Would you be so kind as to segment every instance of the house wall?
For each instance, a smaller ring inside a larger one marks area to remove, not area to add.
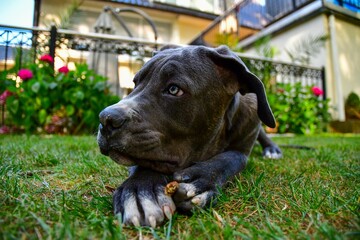
[[[322,35],[327,34],[324,23],[324,16],[319,16],[312,19],[305,21],[300,24],[293,26],[271,36],[270,40],[269,45],[276,48],[276,54],[274,57],[275,60],[280,60],[284,61],[291,62],[291,59],[287,53],[287,50],[291,50],[295,48],[298,43],[303,40],[306,40],[306,37],[310,35]],[[312,58],[311,57],[310,66],[321,67],[325,66],[326,62],[326,51],[324,46],[317,55]],[[262,56],[262,53],[259,53],[255,47],[250,47],[252,48],[245,49],[245,52],[257,56]]]
[[[347,97],[349,93],[353,91],[360,95],[360,77],[359,73],[360,59],[360,26],[343,20],[339,18],[335,18],[335,26],[337,38],[336,44],[338,49],[338,58],[339,62],[340,74],[343,89],[344,97]]]
[[[159,30],[159,37],[158,41],[160,42],[176,44],[187,44],[200,32],[211,23],[211,20],[204,19],[167,12],[138,7],[152,18],[156,22],[160,24],[159,28],[163,27],[162,34]],[[91,1],[84,1],[79,10],[91,12],[93,16],[84,16],[86,15],[75,17],[75,25],[73,21],[70,29],[78,30],[84,32],[93,32],[93,26],[95,23],[96,19],[100,14],[104,6],[121,7],[125,7],[125,5],[110,2],[98,1]],[[41,16],[40,19],[41,26],[45,26],[45,22],[49,25],[51,19],[55,19],[55,21],[59,21],[59,15],[65,12],[73,0],[64,0],[60,1],[56,0],[42,0]],[[130,18],[142,18],[137,15],[130,13],[122,13],[122,16]],[[113,23],[119,29],[120,27],[114,19]],[[124,33],[120,28],[117,34]],[[166,30],[166,26],[171,26]],[[147,29],[142,30],[147,32]]]
[[[360,26],[339,18],[335,18],[335,33],[336,37],[332,37],[336,42],[332,47],[331,40],[329,38],[321,50],[317,55],[312,57],[309,65],[317,67],[325,67],[327,97],[330,99],[330,105],[332,108],[332,116],[334,120],[344,120],[343,105],[348,94],[353,91],[360,95],[360,78],[357,72],[360,60],[360,34]],[[273,59],[291,62],[291,59],[285,50],[291,49],[300,41],[310,35],[320,35],[325,34],[331,37],[329,22],[329,17],[323,14],[304,21],[296,23],[285,29],[271,36],[269,44],[277,49],[277,54]],[[253,46],[245,50],[246,53],[261,56]],[[338,61],[339,69],[338,80],[336,77],[334,62]],[[337,85],[337,80],[341,82]],[[334,50],[333,46],[337,48]],[[333,57],[333,50],[335,53]]]
[[[327,51],[329,52],[329,56],[327,57],[326,72],[328,88],[329,93],[331,93],[333,105],[335,108],[335,114],[333,114],[334,119],[343,121],[345,120],[344,105],[347,98],[350,92],[354,92],[360,96],[360,78],[358,75],[358,64],[360,60],[360,51],[356,50],[360,48],[360,26],[333,15],[331,15],[326,17],[326,26],[331,37],[332,41],[329,41],[327,45]]]
[[[174,33],[178,35],[178,39],[173,38],[173,43],[184,44],[189,44],[194,38],[197,35],[211,23],[211,21],[203,19],[196,19],[196,21],[193,17],[183,16],[178,16],[174,22],[174,25],[177,26],[177,31],[175,28]]]

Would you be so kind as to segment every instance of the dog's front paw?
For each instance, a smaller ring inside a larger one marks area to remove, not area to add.
[[[270,145],[272,146],[265,147],[263,150],[263,154],[262,154],[264,158],[277,159],[283,158],[282,157],[282,153],[281,149],[278,146],[274,145]]]
[[[155,227],[160,225],[164,222],[165,218],[171,219],[172,215],[175,211],[176,208],[172,198],[164,193],[164,188],[166,184],[166,180],[152,179],[151,177],[147,179],[143,178],[139,179],[132,177],[124,182],[114,193],[113,198],[114,210],[115,214],[121,214],[123,223],[127,225],[142,226],[148,226]]]
[[[197,165],[188,168],[174,173],[174,180],[180,183],[179,184],[178,188],[173,197],[175,203],[177,208],[180,212],[187,213],[191,213],[192,210],[198,208],[203,208],[211,203],[215,203],[215,197],[218,193],[218,191],[216,183],[216,179],[211,179],[208,173],[206,167],[205,169]]]

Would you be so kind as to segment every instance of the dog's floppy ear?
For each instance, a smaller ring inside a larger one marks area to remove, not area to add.
[[[257,78],[254,74],[250,72],[241,59],[226,46],[221,46],[214,49],[208,49],[211,58],[214,62],[216,64],[235,73],[240,86],[239,90],[241,94],[245,94],[251,92],[256,94],[257,98],[258,108],[257,112],[260,119],[263,123],[270,127],[275,128],[275,120],[267,99],[265,92],[264,86],[260,79]]]

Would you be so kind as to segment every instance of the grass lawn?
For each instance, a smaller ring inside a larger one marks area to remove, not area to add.
[[[0,239],[126,239],[130,238],[157,239],[335,239],[360,239],[360,135],[322,135],[318,136],[275,137],[275,141],[280,144],[299,144],[316,148],[313,150],[307,150],[284,148],[284,158],[280,160],[262,160],[260,147],[256,146],[245,171],[220,194],[217,205],[207,210],[198,210],[191,216],[175,215],[172,221],[157,229],[128,227],[123,227],[113,215],[111,189],[116,187],[125,179],[127,172],[125,168],[116,164],[100,154],[94,136],[0,136]]]

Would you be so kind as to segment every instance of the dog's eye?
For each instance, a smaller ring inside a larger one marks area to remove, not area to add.
[[[184,93],[182,89],[181,89],[176,85],[172,84],[174,85],[170,85],[167,90],[168,93],[174,96],[180,96],[184,94],[182,93]]]

